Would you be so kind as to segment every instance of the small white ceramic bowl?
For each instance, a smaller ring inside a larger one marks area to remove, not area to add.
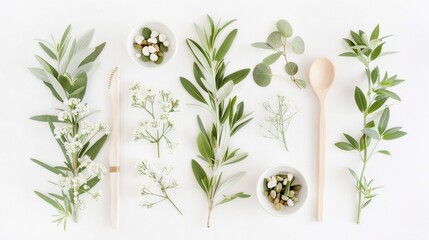
[[[276,166],[270,168],[263,172],[257,182],[256,190],[256,194],[259,202],[263,209],[270,214],[279,217],[285,217],[290,215],[296,212],[302,208],[305,204],[307,200],[309,190],[308,185],[304,176],[299,171],[294,168],[286,166]],[[273,203],[272,204],[264,194],[264,179],[275,175],[282,174],[290,173],[294,175],[295,179],[292,185],[300,184],[302,188],[301,189],[298,194],[299,201],[292,207],[286,207],[282,210],[276,210]]]
[[[154,68],[166,65],[169,62],[173,59],[177,52],[177,40],[174,33],[170,28],[163,24],[159,22],[148,22],[135,27],[130,33],[127,42],[127,47],[128,53],[133,62],[134,62],[140,66],[146,68]],[[166,35],[169,42],[170,43],[168,47],[168,52],[165,53],[163,62],[160,64],[156,64],[152,62],[144,62],[139,58],[136,57],[137,50],[133,46],[135,36],[142,35],[141,31],[144,27],[148,27],[150,29]]]

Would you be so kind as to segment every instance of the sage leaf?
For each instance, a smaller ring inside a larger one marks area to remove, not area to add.
[[[263,59],[262,63],[267,64],[265,65],[270,65],[277,61],[280,57],[281,55],[282,57],[282,53],[281,52],[277,52],[277,53],[272,54]]]
[[[368,136],[374,139],[378,139],[376,140],[380,139],[380,136],[375,130],[366,128],[362,130],[363,133]]]
[[[371,61],[376,59],[380,54],[382,50],[382,48],[384,44],[385,43],[382,43],[379,45],[372,51],[370,59],[371,59]]]
[[[292,40],[291,46],[294,53],[299,54],[299,55],[304,53],[305,49],[305,45],[303,39],[301,37],[297,36]]]
[[[193,67],[193,71],[194,77],[198,85],[206,92],[207,92],[207,89],[204,84],[202,80],[200,80],[204,78],[204,75],[199,67],[197,63],[194,62]]]
[[[371,34],[370,39],[371,40],[377,39],[379,36],[379,29],[380,31],[379,23],[374,29]]]
[[[361,112],[365,112],[365,111],[367,107],[367,103],[365,95],[359,87],[356,87],[354,96],[356,104],[358,108]]]
[[[350,144],[345,142],[339,142],[334,145],[341,149],[347,151],[351,151],[356,149]]]
[[[298,67],[296,63],[292,62],[288,62],[287,64],[286,62],[285,69],[286,73],[292,76],[296,74],[298,71]]]
[[[378,131],[380,135],[383,135],[387,127],[389,121],[390,113],[390,109],[388,108],[386,108],[383,112],[380,118],[378,126]]]
[[[180,77],[180,80],[182,85],[189,94],[197,100],[203,103],[207,103],[203,96],[201,94],[195,86],[188,80],[186,78]]]
[[[357,182],[359,182],[359,180],[356,173],[355,172],[355,171],[350,168],[348,168],[348,169],[350,173]]]
[[[216,192],[216,194],[222,194],[226,191],[238,181],[245,175],[245,172],[238,172],[221,183],[220,183],[219,187]]]
[[[368,109],[368,114],[372,113],[376,111],[384,105],[388,98],[386,97],[381,99],[380,99],[371,104],[369,108]]]
[[[386,131],[384,135],[383,134],[383,139],[386,140],[393,140],[404,136],[408,133],[401,131],[396,131],[392,132]]]
[[[267,42],[272,48],[277,49],[281,47],[282,45],[281,34],[277,31],[275,31],[270,34],[267,39]]]
[[[358,55],[356,53],[352,52],[346,52],[341,54],[338,56],[349,57],[355,57]]]
[[[263,63],[259,63],[261,64],[256,65],[253,71],[253,78],[256,84],[262,87],[265,87],[269,85],[271,81],[272,77],[272,75],[271,68],[267,65]]]
[[[354,138],[349,135],[344,133],[343,135],[344,135],[349,142],[353,147],[354,149],[358,150],[359,148],[359,143]]]
[[[200,132],[197,137],[197,143],[198,149],[201,155],[207,159],[211,159],[212,152],[211,150],[211,146],[207,138],[207,136]]]
[[[277,22],[277,28],[280,33],[285,37],[291,37],[293,34],[293,30],[291,26],[288,21],[287,21],[283,19]]]
[[[395,93],[391,91],[384,89],[379,89],[375,91],[379,94],[385,95],[389,97],[398,101],[401,101],[401,98]]]
[[[391,156],[391,153],[387,150],[380,150],[377,152],[385,155]]]

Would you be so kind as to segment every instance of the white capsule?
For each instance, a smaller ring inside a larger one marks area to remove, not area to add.
[[[167,40],[163,42],[163,45],[167,47],[169,46],[169,41]]]
[[[287,201],[287,205],[290,206],[294,206],[294,201],[293,203],[292,199],[288,199]]]
[[[134,41],[138,44],[142,44],[142,43],[144,39],[144,37],[142,36],[135,36]]]
[[[293,179],[293,175],[290,173],[288,173],[287,176],[288,181],[291,181]]]
[[[147,46],[145,46],[144,48],[143,46],[142,52],[144,56],[149,56],[150,54]]]
[[[156,52],[156,48],[152,46],[148,46],[148,49],[149,53],[155,53]]]
[[[136,58],[140,58],[141,56],[141,54],[139,53],[137,53],[135,54]]]
[[[157,39],[153,37],[152,37],[147,40],[149,43],[153,43],[156,44],[157,43]]]
[[[269,188],[273,188],[278,184],[272,180],[271,180],[267,183],[267,187]]]
[[[157,55],[152,53],[151,55],[150,53],[150,59],[153,63],[154,62],[158,60],[158,56]]]
[[[157,37],[159,34],[157,31],[153,30],[151,33],[150,37],[153,38]]]
[[[166,41],[167,39],[166,35],[162,34],[160,34],[159,37],[159,41],[162,42]]]

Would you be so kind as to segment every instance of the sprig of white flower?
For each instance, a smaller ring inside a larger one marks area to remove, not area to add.
[[[173,169],[171,166],[167,165],[162,166],[159,170],[155,169],[146,161],[141,161],[136,165],[138,175],[146,178],[151,182],[144,185],[140,189],[138,194],[142,197],[149,198],[151,197],[155,199],[154,201],[146,200],[141,204],[142,207],[151,208],[155,205],[161,202],[166,200],[170,202],[176,209],[179,213],[183,215],[179,208],[175,204],[168,195],[167,190],[170,189],[178,188],[178,184],[176,180],[170,177],[170,175]],[[151,190],[155,188],[157,190]]]
[[[286,132],[290,124],[293,117],[297,112],[290,109],[290,104],[286,97],[278,94],[276,105],[273,107],[268,101],[263,104],[264,109],[270,114],[266,119],[265,124],[260,124],[261,128],[265,130],[264,136],[268,138],[276,139],[282,142],[286,152],[288,149],[286,141]]]
[[[171,92],[164,90],[159,91],[157,95],[152,89],[143,90],[139,83],[135,83],[130,86],[131,96],[130,101],[132,107],[143,109],[150,117],[139,123],[133,135],[133,140],[136,141],[142,139],[157,144],[158,157],[160,157],[160,141],[164,140],[168,149],[171,151],[177,144],[173,144],[168,137],[168,135],[175,127],[171,117],[171,113],[180,111],[182,106],[180,100],[173,98]]]

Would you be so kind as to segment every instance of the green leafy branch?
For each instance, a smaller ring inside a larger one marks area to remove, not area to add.
[[[363,123],[360,137],[357,140],[350,135],[343,133],[346,141],[334,144],[339,148],[346,151],[358,151],[363,164],[359,176],[354,170],[349,168],[349,171],[356,182],[356,186],[358,193],[357,223],[360,224],[361,210],[367,206],[376,195],[373,191],[380,187],[373,187],[373,179],[368,181],[365,175],[365,171],[369,160],[377,154],[391,155],[388,150],[379,150],[378,146],[383,141],[393,140],[401,137],[407,134],[398,127],[389,127],[390,113],[390,107],[385,103],[390,99],[401,101],[400,97],[390,89],[395,86],[405,81],[398,79],[396,75],[391,76],[386,72],[383,77],[378,66],[372,68],[371,63],[383,56],[393,53],[394,52],[382,52],[385,42],[383,40],[390,36],[379,37],[380,26],[378,24],[372,32],[369,39],[364,31],[355,32],[351,31],[351,39],[344,39],[351,51],[340,54],[341,56],[358,58],[357,59],[364,64],[367,80],[367,86],[366,93],[360,88],[356,86],[354,94],[355,103],[362,115],[363,119]]]
[[[87,105],[81,102],[86,92],[88,73],[95,65],[95,61],[105,46],[105,42],[94,48],[88,48],[94,34],[94,30],[89,31],[78,40],[71,37],[71,27],[69,24],[58,43],[52,36],[52,42],[38,40],[39,45],[50,60],[34,55],[41,67],[28,69],[49,88],[53,96],[65,105],[66,109],[60,109],[60,115],[39,115],[31,117],[32,121],[47,122],[51,131],[61,149],[65,159],[63,166],[53,166],[36,159],[30,159],[35,163],[53,173],[60,178],[59,182],[49,182],[61,189],[59,194],[51,192],[45,194],[35,191],[36,195],[59,211],[54,221],[59,224],[63,223],[64,229],[66,229],[67,219],[71,216],[77,222],[80,195],[87,193],[94,198],[98,198],[99,194],[89,192],[101,179],[104,170],[101,165],[91,165],[94,169],[99,170],[98,174],[91,174],[81,175],[90,165],[97,156],[106,141],[108,132],[107,125],[90,126],[84,120],[92,114],[87,111]],[[82,184],[76,184],[72,187],[64,187],[71,183],[71,179],[82,176]],[[73,152],[65,146],[71,143],[79,143],[79,147]],[[86,163],[79,159],[86,159]],[[66,117],[60,120],[59,116]]]
[[[239,149],[231,150],[229,146],[229,140],[236,132],[252,120],[249,113],[244,113],[244,102],[237,103],[237,96],[230,97],[234,86],[241,82],[249,73],[251,69],[241,69],[226,76],[226,64],[224,58],[229,50],[239,30],[235,29],[228,33],[220,45],[217,44],[223,30],[236,20],[229,21],[223,24],[213,22],[212,18],[208,16],[210,27],[209,31],[204,30],[197,25],[194,25],[199,37],[199,43],[191,39],[185,40],[195,59],[193,71],[197,85],[183,77],[180,78],[181,84],[190,95],[200,103],[198,105],[209,111],[212,118],[209,130],[205,127],[200,117],[196,116],[200,132],[197,138],[197,144],[199,152],[198,158],[207,163],[208,174],[196,160],[192,160],[192,169],[197,182],[205,194],[208,202],[208,210],[207,227],[210,227],[210,219],[213,208],[238,198],[246,198],[251,196],[240,192],[230,195],[224,193],[243,176],[245,172],[240,172],[224,180],[221,167],[242,161],[247,157],[247,153],[240,153]]]
[[[257,64],[253,71],[253,79],[259,86],[264,87],[269,85],[273,76],[283,78],[283,77],[274,75],[270,67],[274,63],[282,57],[285,59],[285,71],[289,76],[291,81],[295,83],[298,88],[302,89],[306,87],[306,82],[295,77],[298,71],[298,65],[294,62],[288,60],[287,46],[290,44],[293,52],[299,55],[304,53],[305,49],[305,45],[303,39],[296,35],[290,43],[288,38],[293,36],[293,30],[291,26],[287,21],[282,19],[277,22],[277,31],[272,32],[267,38],[266,42],[257,42],[252,44],[253,47],[274,51],[275,52],[263,59],[262,63]]]

